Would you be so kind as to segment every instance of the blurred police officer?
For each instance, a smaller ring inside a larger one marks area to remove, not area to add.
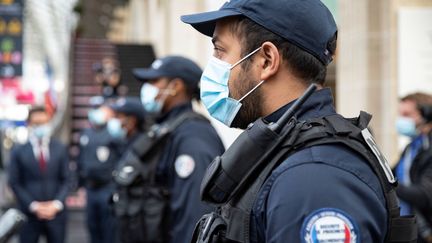
[[[432,96],[425,93],[413,93],[405,96],[400,99],[399,106],[399,117],[397,121],[397,130],[399,134],[409,138],[410,142],[405,148],[395,168],[395,173],[400,182],[397,191],[398,196],[401,200],[401,214],[405,215],[415,213],[418,220],[419,237],[418,242],[432,242],[432,143]]]
[[[127,152],[138,138],[141,136],[145,126],[146,114],[139,97],[123,97],[116,100],[117,101],[109,106],[114,112],[114,117],[109,120],[107,125],[108,131],[113,137],[122,141],[122,145],[117,147],[117,149],[121,155],[118,165],[116,166],[116,170],[123,165]],[[124,229],[125,227],[124,220],[116,211],[116,205],[110,205],[114,207],[112,212],[116,217],[117,226],[116,231],[116,242],[124,242],[125,235]],[[111,202],[116,202],[116,195],[122,186],[117,183],[115,192],[111,198]],[[131,206],[128,203],[126,207]]]
[[[69,160],[66,146],[56,139],[52,138],[52,128],[50,122],[50,118],[44,107],[34,107],[29,111],[28,120],[27,120],[30,132],[29,141],[25,144],[14,146],[11,152],[8,174],[10,185],[16,197],[19,208],[27,217],[27,221],[20,230],[20,243],[37,243],[40,237],[44,236],[48,243],[64,243],[66,227],[66,219],[65,200],[69,190],[68,176],[69,174],[68,166]]]
[[[122,84],[121,75],[121,70],[119,66],[119,62],[111,57],[104,57],[100,63],[96,63],[92,66],[95,73],[94,79],[97,84],[101,85],[102,89],[102,97],[107,98],[113,99],[123,95],[127,92],[127,87]]]
[[[168,141],[165,145],[158,164],[156,180],[162,184],[168,186],[170,193],[170,227],[169,233],[172,242],[186,242],[190,241],[195,223],[203,213],[208,211],[209,207],[199,201],[199,190],[200,182],[207,166],[215,156],[223,153],[224,149],[223,145],[215,130],[208,121],[201,119],[187,119],[172,132]],[[146,111],[157,116],[156,122],[160,124],[170,121],[183,114],[192,112],[192,105],[191,101],[199,96],[198,84],[202,71],[194,62],[186,58],[178,56],[167,56],[153,62],[150,68],[134,70],[135,77],[144,82],[141,91],[141,99]]]
[[[114,117],[109,120],[107,125],[108,131],[115,138],[124,140],[125,146],[122,152],[131,144],[141,135],[144,128],[145,116],[145,111],[142,106],[140,98],[136,97],[123,97],[125,98],[120,98],[114,103],[110,106],[114,113]]]
[[[86,210],[87,224],[92,243],[106,243],[113,242],[113,233],[115,228],[115,224],[109,204],[109,199],[114,189],[114,185],[112,179],[112,173],[116,165],[120,158],[119,146],[122,146],[122,141],[111,136],[107,129],[107,123],[114,115],[110,107],[104,103],[104,98],[99,96],[90,98],[90,103],[93,107],[88,113],[88,117],[91,127],[82,131],[80,139],[80,153],[78,159],[78,165],[80,177],[80,184],[85,186],[87,194],[87,206]]]
[[[318,85],[318,90],[301,106],[296,114],[299,122],[331,116],[341,122],[345,129],[347,125],[344,119],[336,114],[330,89],[323,87],[326,74],[326,66],[330,63],[335,52],[337,28],[331,13],[320,0],[235,0],[226,2],[218,11],[183,16],[182,21],[190,24],[200,32],[213,38],[214,52],[201,78],[201,98],[212,116],[231,127],[245,128],[260,117],[264,117],[264,124],[276,122],[312,82]],[[281,163],[271,171],[255,198],[249,212],[250,218],[246,217],[244,221],[228,221],[226,238],[241,242],[383,242],[386,236],[388,220],[385,197],[379,180],[366,159],[342,144],[329,144],[312,146],[296,151],[292,155],[281,158]],[[231,219],[242,213],[231,206],[243,207],[236,200],[222,206],[222,217]],[[202,228],[200,240],[206,240],[214,222],[213,215]],[[247,163],[248,157],[243,157],[237,164]],[[389,175],[390,181],[384,179],[386,185],[395,180]],[[277,158],[270,157],[269,162]],[[231,211],[224,210],[230,207]]]

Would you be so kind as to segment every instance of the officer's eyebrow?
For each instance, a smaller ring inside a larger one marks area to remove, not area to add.
[[[213,35],[212,40],[213,45],[215,45],[219,42],[221,42],[220,38],[218,36],[214,36]]]

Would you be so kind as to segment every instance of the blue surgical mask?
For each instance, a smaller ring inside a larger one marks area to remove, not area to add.
[[[33,130],[33,134],[36,138],[41,139],[45,137],[49,137],[51,134],[51,129],[49,125],[47,124],[44,125],[34,126],[32,132]]]
[[[264,82],[264,79],[251,90],[241,98],[237,100],[229,97],[229,90],[228,83],[230,76],[231,70],[236,66],[257,52],[262,47],[259,47],[234,64],[232,65],[217,58],[212,56],[203,72],[200,85],[201,91],[201,99],[204,105],[212,117],[230,127],[234,119],[242,106],[241,101],[245,98]]]
[[[148,83],[144,83],[141,89],[140,95],[142,104],[143,104],[144,108],[147,112],[155,114],[159,114],[161,112],[163,105],[163,100],[156,100],[156,98],[160,91],[160,89],[155,86]]]
[[[102,110],[97,109],[93,109],[95,110],[90,110],[88,113],[88,118],[91,124],[98,126],[101,126],[106,124],[106,119],[105,115]]]
[[[418,135],[418,133],[416,129],[416,125],[414,120],[410,118],[404,117],[400,117],[397,119],[396,126],[397,130],[399,134],[413,138],[414,137]]]
[[[108,121],[107,126],[108,133],[113,137],[116,138],[123,139],[126,137],[127,133],[125,129],[123,128],[120,120],[116,118],[113,118]]]

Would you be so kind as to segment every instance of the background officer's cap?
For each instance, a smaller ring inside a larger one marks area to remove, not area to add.
[[[140,120],[144,120],[145,115],[145,111],[139,98],[137,97],[123,97],[125,98],[120,98],[114,103],[110,105],[111,109],[116,112],[121,113],[132,116],[134,116]]]
[[[105,103],[105,101],[104,97],[100,96],[92,96],[89,100],[89,105],[93,108],[97,108],[101,106]]]
[[[140,81],[145,82],[154,79],[166,77],[169,78],[179,78],[183,80],[187,86],[192,87],[197,87],[202,73],[202,69],[193,61],[184,57],[178,56],[166,56],[166,57],[155,60],[149,68],[137,68],[133,70],[134,76]]]
[[[219,10],[214,11],[182,16],[181,20],[186,23],[190,24],[200,32],[208,36],[212,36],[214,31],[216,22],[221,19],[232,16],[245,16],[268,30],[282,37],[318,58],[322,63],[327,64],[332,61],[332,54],[328,51],[327,46],[337,31],[337,27],[332,15],[325,5],[319,0],[232,0],[226,2]]]

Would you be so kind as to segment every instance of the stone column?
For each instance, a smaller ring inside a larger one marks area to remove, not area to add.
[[[339,112],[348,117],[357,116],[360,110],[365,110],[373,115],[371,126],[373,132],[381,148],[391,161],[395,160],[394,152],[397,145],[394,122],[397,106],[397,93],[396,80],[392,78],[391,71],[392,67],[391,54],[391,41],[394,34],[390,26],[390,10],[391,0],[376,1],[372,0],[361,0],[359,1],[340,1],[339,42],[337,64],[337,108]]]
[[[349,1],[339,0],[340,11],[338,55],[337,60],[337,110],[345,116],[356,116],[359,110],[364,110],[373,114],[372,129],[377,141],[391,163],[395,163],[399,155],[398,144],[398,138],[395,127],[395,121],[397,116],[398,100],[398,55],[397,51],[398,39],[397,13],[400,7],[421,7],[432,6],[432,1],[424,0],[382,0],[378,1],[370,0]]]

